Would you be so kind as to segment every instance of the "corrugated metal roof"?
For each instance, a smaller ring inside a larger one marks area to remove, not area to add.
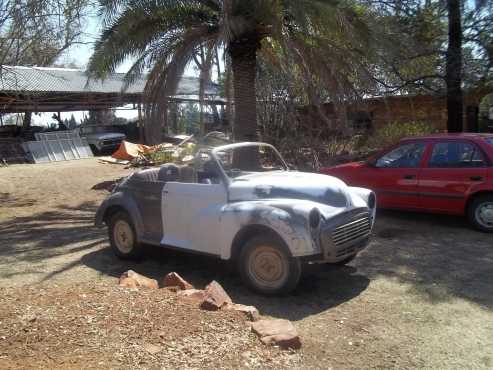
[[[1,66],[0,73],[0,89],[2,92],[29,93],[121,93],[125,73],[116,73],[109,76],[104,80],[88,80],[85,71],[74,69],[35,67],[11,66]],[[194,77],[183,77],[178,88],[177,95],[198,95],[199,85],[199,79]],[[142,93],[145,85],[145,77],[142,77],[127,89],[125,93]],[[218,86],[212,83],[206,88],[206,95],[218,95]]]

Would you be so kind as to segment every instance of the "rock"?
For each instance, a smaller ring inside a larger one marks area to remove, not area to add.
[[[232,310],[237,311],[242,313],[246,316],[248,320],[253,321],[257,321],[261,318],[259,312],[256,307],[252,306],[248,306],[239,304],[236,304],[232,303],[234,304],[229,304],[225,305],[222,309],[227,310]]]
[[[218,282],[212,281],[205,289],[205,298],[201,304],[200,307],[206,310],[212,310],[210,311],[218,310],[227,305],[233,303],[229,296]]]
[[[177,296],[182,299],[190,301],[191,303],[202,304],[206,297],[206,294],[204,290],[192,289],[188,289],[186,290],[182,290],[177,292]]]
[[[119,285],[123,287],[132,288],[139,288],[158,289],[158,284],[157,280],[148,278],[135,272],[131,270],[129,270],[122,274],[119,280]]]
[[[290,321],[282,319],[270,319],[268,320],[261,320],[251,324],[252,331],[256,333],[264,344],[271,345],[276,345],[284,349],[290,348],[293,349],[299,349],[301,346],[301,342],[296,329]]]
[[[178,287],[182,290],[189,290],[194,288],[192,285],[185,280],[178,274],[175,272],[171,272],[166,275],[163,280],[162,285],[165,287]]]

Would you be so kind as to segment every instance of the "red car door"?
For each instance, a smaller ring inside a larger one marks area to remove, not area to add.
[[[448,140],[444,139],[435,141],[427,162],[420,174],[418,187],[422,203],[421,206],[427,210],[432,211],[443,212],[455,214],[463,214],[465,209],[467,198],[474,188],[481,185],[487,181],[487,163],[483,153],[479,147],[472,141],[452,139]]]
[[[407,141],[401,143],[372,162],[371,167],[374,191],[376,191],[378,206],[382,208],[396,208],[415,209],[419,208],[418,184],[419,178],[427,143],[423,141]]]

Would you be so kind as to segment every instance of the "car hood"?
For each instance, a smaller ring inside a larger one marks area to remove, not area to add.
[[[97,140],[103,140],[120,139],[124,139],[127,137],[123,134],[119,133],[93,133],[95,134],[90,134],[82,135],[80,136],[84,137]]]
[[[286,199],[306,200],[334,207],[347,207],[349,203],[350,198],[347,185],[342,181],[334,177],[320,174],[309,173],[290,171],[284,172],[273,172],[242,176],[234,179],[229,189],[229,197],[230,201],[234,201]]]

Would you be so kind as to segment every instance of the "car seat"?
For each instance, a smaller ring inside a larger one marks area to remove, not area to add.
[[[163,165],[159,168],[158,175],[158,180],[164,182],[175,182],[179,181],[180,177],[180,168],[176,165],[172,163],[168,163],[168,164]]]

